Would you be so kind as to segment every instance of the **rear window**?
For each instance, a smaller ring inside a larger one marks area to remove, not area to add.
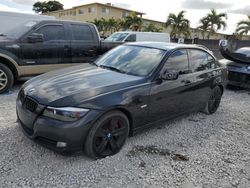
[[[73,37],[73,40],[77,40],[92,41],[93,39],[93,37],[90,27],[86,25],[83,25],[71,24]]]

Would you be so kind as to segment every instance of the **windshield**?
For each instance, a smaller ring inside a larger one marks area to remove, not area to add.
[[[158,66],[162,59],[165,53],[165,51],[163,50],[151,48],[137,46],[133,46],[126,45],[122,46],[119,46],[112,50],[107,53],[99,59],[96,61],[96,65],[105,68],[110,68],[110,70],[119,71],[119,72],[143,77],[147,76]]]
[[[107,38],[104,40],[107,41],[120,42],[124,40],[128,35],[130,33],[114,33]]]
[[[18,38],[22,36],[24,34],[32,27],[38,23],[38,21],[28,21],[21,23],[17,24],[14,26],[3,32],[2,33],[3,35],[8,37],[11,38]]]

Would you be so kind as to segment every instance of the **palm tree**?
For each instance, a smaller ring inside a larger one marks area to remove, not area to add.
[[[110,29],[109,24],[107,19],[106,21],[106,19],[102,17],[100,20],[102,24],[103,30],[102,28],[103,34],[104,36],[108,30],[109,32],[109,27]]]
[[[174,38],[180,38],[182,34],[183,35],[186,36],[190,35],[190,30],[189,32],[190,26],[190,22],[189,20],[185,18],[185,11],[181,11],[176,15],[172,13],[170,13],[166,22],[166,25],[167,27],[170,26],[172,27],[171,36]]]
[[[99,19],[94,19],[91,23],[95,24],[99,32],[103,31],[104,25],[104,24],[103,20]]]
[[[155,24],[150,23],[149,25],[145,26],[144,27],[143,31],[148,32],[160,32],[164,29],[163,28],[159,28],[154,25]]]
[[[240,34],[240,35],[247,34],[250,32],[250,16],[246,16],[248,17],[248,19],[240,21],[239,23],[238,21],[236,32]]]
[[[215,32],[221,29],[225,29],[227,25],[225,21],[227,18],[227,14],[225,13],[219,13],[219,15],[215,9],[211,9],[211,12],[207,14],[207,16],[203,18],[205,20],[210,24],[211,28],[210,33],[212,34],[217,33]],[[209,39],[209,34],[208,37]]]
[[[200,23],[201,25],[196,28],[199,30],[200,30],[202,35],[203,39],[205,39],[205,34],[210,32],[211,30],[211,26],[209,22],[206,18],[207,17],[203,17],[200,21]]]
[[[107,22],[108,30],[111,31],[111,34],[116,30],[117,22],[113,17],[107,20]]]
[[[138,15],[134,12],[131,12],[130,15],[128,15],[125,19],[126,25],[130,25],[129,26],[133,31],[137,31],[141,29],[142,25],[142,18],[137,16]]]

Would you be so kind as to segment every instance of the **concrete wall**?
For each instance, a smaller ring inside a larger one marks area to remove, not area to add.
[[[223,59],[223,58],[220,52],[219,47],[219,40],[215,40],[197,39],[198,40],[185,39],[185,44],[198,44],[206,46],[206,47],[212,51],[213,51],[214,55],[219,59]],[[248,40],[237,40],[233,42],[233,48],[236,49],[243,47],[250,47],[250,41]],[[177,40],[172,40],[172,42],[177,42]]]

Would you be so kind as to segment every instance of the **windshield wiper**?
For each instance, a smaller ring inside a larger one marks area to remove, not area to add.
[[[7,36],[5,34],[1,33],[0,32],[0,36]]]
[[[98,66],[95,62],[89,62],[89,64],[93,65]]]
[[[107,69],[121,73],[126,73],[126,72],[111,66],[103,65],[99,65],[99,67]]]

